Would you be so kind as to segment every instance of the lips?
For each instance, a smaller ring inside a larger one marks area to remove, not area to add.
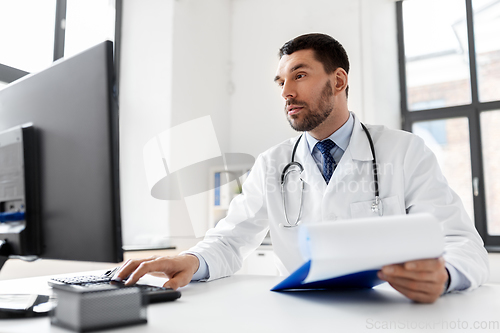
[[[299,113],[303,108],[303,106],[295,105],[291,105],[286,108],[287,110],[288,115],[293,115]]]

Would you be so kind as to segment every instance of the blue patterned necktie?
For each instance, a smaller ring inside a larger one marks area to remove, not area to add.
[[[328,184],[335,168],[336,164],[330,151],[335,147],[335,143],[332,140],[328,139],[323,141],[317,142],[316,146],[323,156],[323,175],[327,183]]]

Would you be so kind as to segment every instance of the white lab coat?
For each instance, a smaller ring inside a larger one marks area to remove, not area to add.
[[[461,272],[471,283],[470,290],[487,281],[489,271],[487,253],[480,238],[456,193],[451,190],[441,172],[434,154],[425,146],[423,140],[413,134],[380,126],[367,126],[374,142],[379,174],[379,189],[384,215],[409,214],[426,212],[434,215],[441,222],[445,235],[445,260]],[[243,186],[243,193],[231,201],[227,217],[219,222],[216,228],[209,230],[204,239],[191,250],[202,255],[207,263],[211,280],[230,275],[240,269],[244,258],[258,247],[269,229],[280,272],[286,276],[304,263],[297,241],[299,228],[284,228],[279,224],[285,224],[280,187],[280,176],[285,165],[289,163],[296,137],[275,146],[260,155]],[[356,116],[350,142],[328,185],[324,180],[308,149],[305,138],[301,139],[296,152],[295,160],[303,164],[304,170],[301,176],[305,183],[303,202],[302,223],[377,216],[371,209],[374,196],[372,166],[372,155],[368,140]],[[293,192],[299,181],[290,179],[289,219],[293,224],[298,213],[299,192]]]

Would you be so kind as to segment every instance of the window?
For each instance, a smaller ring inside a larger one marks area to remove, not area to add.
[[[500,145],[497,132],[500,127],[500,37],[500,0],[408,0],[397,3],[398,33],[400,64],[401,102],[404,129],[421,136],[435,153],[442,169],[452,188],[461,197],[465,207],[489,250],[500,250],[500,209],[497,204],[500,200],[500,181],[498,176],[500,169]]]
[[[102,41],[107,40],[114,41],[115,29],[115,0],[67,0],[64,53],[65,56],[70,56],[80,52]]]
[[[2,52],[0,52],[0,63],[15,68],[28,72],[38,71],[46,67],[53,62],[54,27],[56,8],[56,0],[0,0],[0,29],[3,33],[0,36],[0,45],[2,45]]]
[[[0,32],[0,44],[2,48],[0,55],[0,82],[10,83],[31,72],[39,71],[47,67],[54,61],[65,56],[70,56],[80,52],[104,40],[111,40],[115,42],[115,55],[117,62],[119,58],[119,49],[122,0],[10,0],[0,0]],[[0,89],[4,86],[0,83]]]
[[[443,172],[445,174],[450,186],[461,198],[467,212],[473,221],[474,219],[473,197],[472,186],[470,149],[469,126],[467,117],[460,117],[458,118],[453,118],[414,122],[412,126],[412,132],[418,135],[425,140],[427,146],[433,151],[437,158]]]
[[[467,36],[467,27],[463,23],[466,19],[465,1],[453,0],[422,0],[404,2],[403,7],[404,37],[405,41],[406,73],[409,111],[422,110],[458,105],[469,104],[471,99]],[[422,24],[425,19],[426,24]]]

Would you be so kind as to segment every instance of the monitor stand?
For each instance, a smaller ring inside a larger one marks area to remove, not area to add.
[[[6,256],[0,255],[0,272],[2,268],[5,263],[8,259],[8,257]]]
[[[51,300],[50,296],[45,295],[27,294],[0,294],[0,319],[17,318],[27,318],[47,316],[54,307],[55,303],[53,299]],[[5,263],[9,258],[9,244],[4,240],[0,240],[0,271]],[[29,256],[27,257],[19,257],[22,259],[26,258],[29,261],[33,261],[34,256]]]
[[[31,262],[36,261],[40,259],[37,255],[27,255],[23,256],[19,255],[12,255],[12,252],[8,243],[7,240],[0,240],[0,272],[5,262],[10,258],[15,259],[19,259],[27,262]]]
[[[0,271],[5,263],[9,258],[7,249],[8,245],[6,241],[4,240],[0,240]]]

